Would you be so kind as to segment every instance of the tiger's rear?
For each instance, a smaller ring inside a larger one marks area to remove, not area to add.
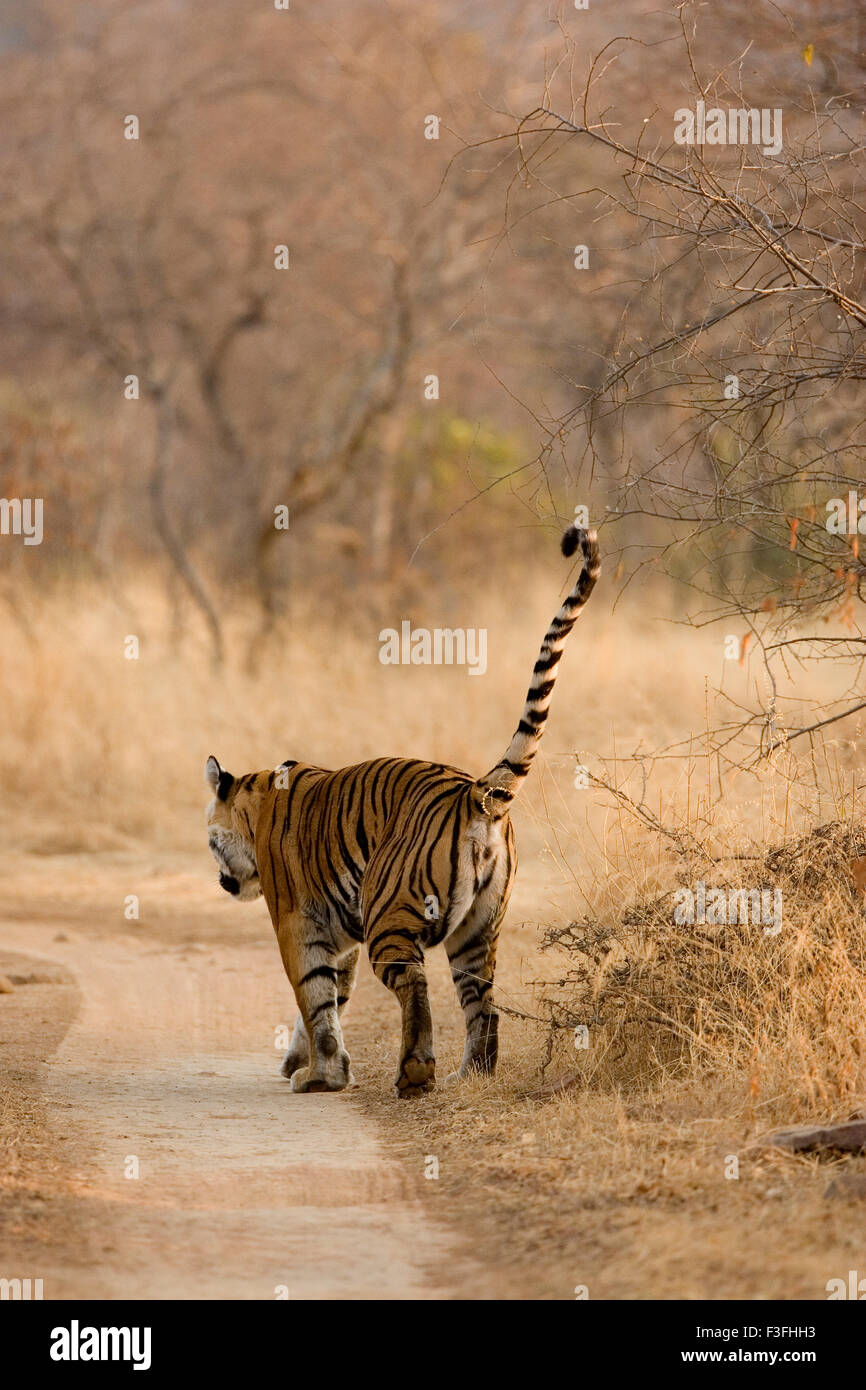
[[[473,1069],[492,1073],[496,1063],[498,1022],[492,992],[498,934],[513,884],[516,860],[509,806],[529,771],[542,736],[563,646],[599,575],[596,535],[571,527],[562,540],[566,556],[582,549],[582,573],[545,634],[518,728],[502,760],[481,779],[440,764],[386,757],[333,772],[289,760],[275,770],[234,778],[209,757],[205,776],[215,795],[208,810],[209,843],[220,868],[220,885],[243,900],[264,894],[300,1013],[282,1069],[297,1092],[343,1089],[352,1079],[340,1021],[353,987],[361,946],[365,944],[375,975],[396,995],[402,1010],[402,1043],[396,1086],[401,1097],[423,1094],[434,1086],[435,1062],[423,952],[444,943],[467,1028],[460,1076]]]

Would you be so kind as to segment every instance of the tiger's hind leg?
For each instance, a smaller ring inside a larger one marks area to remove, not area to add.
[[[301,1018],[296,1026],[289,1052],[283,1064],[284,1070],[291,1066],[291,1089],[295,1092],[343,1090],[352,1082],[349,1056],[344,1046],[337,1005],[339,966],[342,954],[334,938],[321,924],[299,913],[291,913],[279,922],[277,933],[282,959],[300,1010]]]
[[[309,1064],[309,1041],[303,1016],[299,1013],[288,1050],[285,1054],[280,1069],[281,1074],[290,1079],[294,1073]],[[337,1005],[338,1017],[341,1018],[355,983],[360,955],[360,946],[352,948],[337,960]]]
[[[369,949],[371,964],[375,974],[397,997],[402,1013],[402,1037],[399,1069],[395,1084],[399,1098],[409,1098],[431,1091],[435,1085],[435,1059],[433,1051],[432,1023],[422,951],[416,938],[419,923],[409,915],[396,912],[377,924]]]
[[[494,1073],[498,1054],[498,1014],[493,1002],[493,978],[500,925],[508,898],[485,904],[483,898],[475,903],[454,935],[446,939],[445,946],[449,958],[452,976],[465,1019],[466,1039],[463,1057],[456,1076],[464,1077],[472,1071],[488,1074]]]

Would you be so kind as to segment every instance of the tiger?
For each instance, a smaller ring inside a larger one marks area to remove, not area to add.
[[[456,1076],[494,1073],[498,1051],[498,1013],[493,1001],[493,979],[500,927],[514,883],[516,860],[510,808],[531,767],[541,742],[564,644],[598,580],[600,565],[596,532],[571,525],[560,540],[565,557],[582,552],[581,574],[545,632],[518,727],[502,759],[480,779],[451,766],[417,759],[382,757],[333,771],[288,758],[276,768],[235,777],[210,755],[204,777],[214,796],[207,809],[208,843],[219,869],[219,886],[242,902],[264,896],[299,1013],[280,1071],[296,1093],[340,1091],[354,1083],[340,1022],[355,983],[362,943],[376,977],[399,1001],[403,1023],[395,1093],[402,1099],[424,1095],[435,1087],[435,1056],[423,952],[443,942],[465,1022],[465,1048]]]

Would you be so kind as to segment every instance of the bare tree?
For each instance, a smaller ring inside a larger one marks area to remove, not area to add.
[[[676,33],[664,32],[666,108],[623,123],[610,85],[620,56],[629,81],[652,45],[634,38],[612,40],[591,61],[579,100],[560,105],[556,84],[515,129],[521,178],[541,195],[536,214],[596,228],[591,255],[606,268],[604,295],[618,306],[617,332],[602,351],[592,344],[593,367],[574,381],[574,404],[546,422],[540,469],[564,457],[577,497],[586,498],[603,483],[609,531],[624,534],[621,572],[626,585],[649,566],[663,566],[695,595],[689,622],[734,621],[767,665],[766,699],[718,732],[718,747],[755,725],[765,751],[864,706],[857,695],[803,729],[785,731],[775,701],[774,665],[799,660],[807,651],[855,659],[855,684],[866,647],[860,620],[864,567],[847,502],[866,481],[866,435],[858,388],[866,375],[866,305],[862,297],[864,151],[860,110],[823,63],[815,83],[809,75],[816,45],[801,47],[793,24],[787,28],[790,50],[806,76],[799,84],[774,70],[745,80],[746,41],[727,39],[730,61],[721,65],[718,32],[702,42],[691,7],[683,8]],[[835,641],[802,626],[833,615],[848,625],[850,635]],[[572,79],[579,59],[574,40],[565,36]],[[850,6],[846,16],[853,41],[862,17]]]
[[[533,312],[495,325],[480,290],[507,172],[498,162],[443,171],[479,112],[493,130],[499,117],[478,103],[479,80],[493,87],[538,45],[538,18],[531,4],[516,5],[511,22],[490,35],[489,49],[471,47],[444,7],[420,14],[409,5],[320,6],[315,15],[251,14],[234,0],[214,0],[205,33],[193,12],[155,0],[131,13],[115,0],[100,0],[82,30],[62,6],[47,4],[48,47],[9,58],[0,160],[11,197],[4,210],[0,275],[9,290],[4,324],[31,362],[47,361],[59,342],[73,391],[96,393],[103,418],[147,411],[147,421],[131,431],[149,480],[145,492],[154,537],[169,563],[172,591],[180,587],[202,614],[216,658],[225,652],[220,618],[231,593],[256,594],[263,614],[253,643],[271,631],[287,604],[290,553],[311,516],[354,530],[368,580],[388,585],[395,547],[407,558],[413,547],[396,519],[403,485],[401,457],[424,409],[423,379],[452,366],[450,410],[482,413],[500,400],[499,386],[483,360],[487,343],[507,336],[524,372],[543,368],[542,300],[526,286],[521,299]],[[22,101],[32,82],[48,83],[44,103]],[[290,512],[291,540],[273,524],[277,506]],[[138,380],[138,402],[124,399],[126,381]],[[128,490],[132,522],[139,495]]]

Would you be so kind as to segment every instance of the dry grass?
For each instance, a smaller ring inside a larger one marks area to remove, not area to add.
[[[216,672],[209,663],[203,633],[188,617],[182,626],[159,586],[147,580],[119,581],[116,593],[66,583],[51,594],[30,594],[11,609],[0,607],[0,634],[5,658],[0,674],[0,776],[5,790],[0,819],[10,843],[41,853],[133,848],[143,843],[194,849],[201,845],[202,769],[210,751],[235,773],[271,766],[289,756],[332,767],[387,753],[431,758],[483,772],[501,756],[516,723],[540,640],[563,580],[561,565],[554,564],[521,591],[522,610],[516,614],[512,597],[495,588],[470,598],[443,592],[383,614],[362,592],[294,598],[289,618],[264,647],[255,640],[261,617],[238,600],[225,619],[228,661]],[[590,650],[601,677],[624,682],[637,665],[620,629],[607,633],[601,611],[587,613],[545,752],[567,795],[572,749],[585,740],[609,743],[609,720],[602,704],[586,706],[579,677]],[[430,626],[485,627],[489,633],[487,674],[478,678],[457,667],[383,666],[379,661],[379,631],[406,618]],[[653,722],[642,711],[661,707],[660,683],[649,668],[621,718],[626,737],[648,736]],[[139,639],[139,659],[125,659],[125,641],[131,634]],[[538,783],[529,797],[541,812]]]
[[[491,673],[474,679],[461,669],[383,667],[378,660],[381,617],[362,599],[335,639],[332,610],[322,611],[312,599],[294,605],[290,623],[262,648],[253,641],[260,619],[241,605],[226,619],[227,663],[213,671],[199,630],[174,631],[174,615],[158,588],[144,584],[124,590],[122,602],[90,588],[27,601],[27,625],[0,612],[0,633],[6,657],[0,676],[0,770],[6,794],[0,812],[5,834],[16,845],[42,854],[142,846],[197,848],[202,845],[203,765],[210,751],[236,773],[272,766],[289,756],[332,767],[388,752],[429,757],[483,769],[494,762],[509,738],[551,597],[540,607],[524,649],[515,655],[511,698],[499,692],[509,660],[506,613],[499,603],[499,648],[491,651]],[[486,604],[481,613],[431,613],[430,623],[480,625],[490,620]],[[125,641],[130,634],[139,638],[139,659],[125,659]],[[399,611],[384,621],[399,628]]]
[[[584,1045],[570,1050],[583,1085],[639,1088],[663,1070],[683,1077],[725,1073],[741,1077],[753,1112],[767,1093],[784,1102],[788,1115],[820,1107],[838,1110],[866,1095],[864,1020],[866,1016],[866,945],[863,890],[857,886],[851,867],[866,851],[866,828],[834,822],[749,859],[699,860],[670,866],[669,875],[680,888],[703,882],[726,893],[720,916],[735,892],[737,913],[744,902],[758,907],[752,892],[763,890],[768,909],[778,894],[778,916],[734,921],[677,923],[675,886],[660,894],[636,897],[614,917],[589,916],[548,930],[543,943],[562,964],[560,977],[542,987],[542,1000],[556,1028]]]

